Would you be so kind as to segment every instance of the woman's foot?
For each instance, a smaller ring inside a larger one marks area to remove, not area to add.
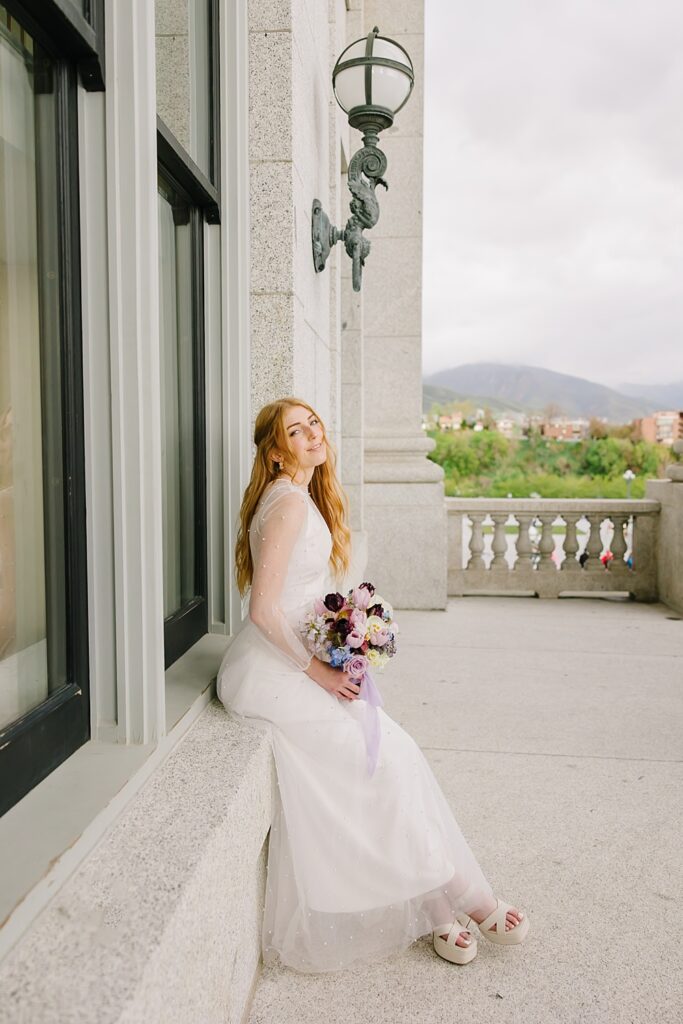
[[[456,945],[467,948],[472,943],[472,933],[465,929],[458,934],[456,941]],[[448,941],[448,933],[439,936],[445,941]]]
[[[433,944],[435,952],[443,959],[459,965],[465,965],[470,962],[476,957],[478,948],[477,939],[467,930],[468,919],[464,914],[458,914],[452,925],[446,924],[439,925],[433,932]]]
[[[530,922],[523,912],[500,898],[496,898],[492,908],[487,914],[487,906],[479,907],[464,917],[458,917],[459,923],[466,926],[473,920],[477,923],[479,931],[488,941],[501,945],[517,945],[524,941],[530,929]],[[487,905],[492,905],[489,900]]]
[[[505,931],[509,932],[519,925],[524,919],[524,912],[510,906],[506,913],[505,922]],[[494,899],[483,908],[478,908],[473,911],[468,913],[468,916],[478,924],[485,920],[497,907],[497,901]],[[464,929],[458,936],[456,944],[462,946],[467,946],[471,940],[471,933]],[[497,929],[497,924],[495,923],[488,929],[494,933]],[[448,935],[440,935],[445,940],[447,941]]]
[[[506,913],[505,924],[505,929],[507,933],[512,930],[524,920],[524,912],[514,907],[509,907]],[[496,909],[497,903],[494,897],[487,905],[485,909],[478,908],[477,910],[469,912],[469,915],[478,925]],[[488,930],[493,931],[497,931],[497,924],[492,924],[494,925]]]

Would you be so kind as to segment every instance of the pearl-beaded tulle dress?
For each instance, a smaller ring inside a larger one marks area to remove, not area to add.
[[[236,719],[265,730],[271,738],[277,778],[274,814],[269,837],[266,893],[262,930],[263,963],[281,963],[302,972],[331,972],[400,952],[459,913],[490,902],[493,892],[463,835],[423,753],[410,735],[379,707],[381,734],[379,757],[374,776],[368,776],[362,719],[366,703],[337,698],[304,673],[311,659],[296,630],[315,598],[337,589],[327,566],[333,541],[326,523],[306,488],[281,477],[266,487],[249,526],[254,570],[249,599],[250,614],[226,652],[217,676],[218,697]]]

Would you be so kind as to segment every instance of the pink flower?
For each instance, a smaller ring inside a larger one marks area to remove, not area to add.
[[[364,611],[360,609],[354,609],[350,615],[349,620],[352,626],[356,629],[365,630],[367,619],[367,617]]]
[[[359,679],[366,673],[368,666],[368,662],[366,657],[362,655],[355,655],[344,663],[343,669],[350,677]]]
[[[352,648],[358,648],[363,644],[365,637],[365,633],[357,629],[353,629],[346,635],[346,644]]]
[[[319,597],[315,599],[314,604],[314,609],[316,616],[326,615],[327,609],[323,599]]]
[[[370,634],[370,643],[377,646],[383,646],[389,641],[389,632],[385,629],[380,629],[378,632]]]
[[[372,596],[366,588],[357,588],[353,590],[352,596],[352,600],[355,606],[360,609],[366,609],[371,601]]]

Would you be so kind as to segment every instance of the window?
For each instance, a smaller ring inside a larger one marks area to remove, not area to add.
[[[210,181],[216,181],[213,145],[217,136],[213,129],[214,99],[213,67],[214,63],[213,41],[216,36],[212,24],[213,16],[211,0],[187,0],[182,4],[156,3],[156,47],[157,111],[160,118],[194,163]]]
[[[204,343],[204,281],[205,223],[219,223],[217,115],[218,111],[217,66],[214,50],[217,40],[217,5],[211,0],[190,0],[180,8],[156,2],[158,205],[160,301],[163,565],[165,664],[168,668],[208,630],[207,571],[206,455]]]
[[[3,8],[9,16],[21,22],[25,31],[43,42],[52,52],[76,67],[83,87],[91,91],[104,89],[104,0],[5,0]]]
[[[207,631],[205,478],[204,467],[203,335],[202,220],[200,212],[167,175],[160,174],[158,186],[158,208],[160,268],[160,298],[162,493],[165,646],[167,667]]]
[[[61,5],[43,3],[43,28],[33,20],[30,3],[23,18],[21,4],[0,4],[0,346],[0,814],[7,810],[89,737],[88,643],[80,315],[80,283],[76,109],[77,62],[64,56],[48,30]],[[90,33],[81,53],[92,71],[94,35],[87,22],[78,16]],[[72,54],[75,34],[66,49]]]

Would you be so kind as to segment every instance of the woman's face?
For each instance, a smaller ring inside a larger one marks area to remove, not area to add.
[[[327,452],[322,425],[316,415],[302,406],[295,406],[285,410],[283,421],[288,445],[292,454],[285,453],[285,469],[293,469],[295,464],[294,459],[297,459],[302,469],[312,468],[326,461]]]

